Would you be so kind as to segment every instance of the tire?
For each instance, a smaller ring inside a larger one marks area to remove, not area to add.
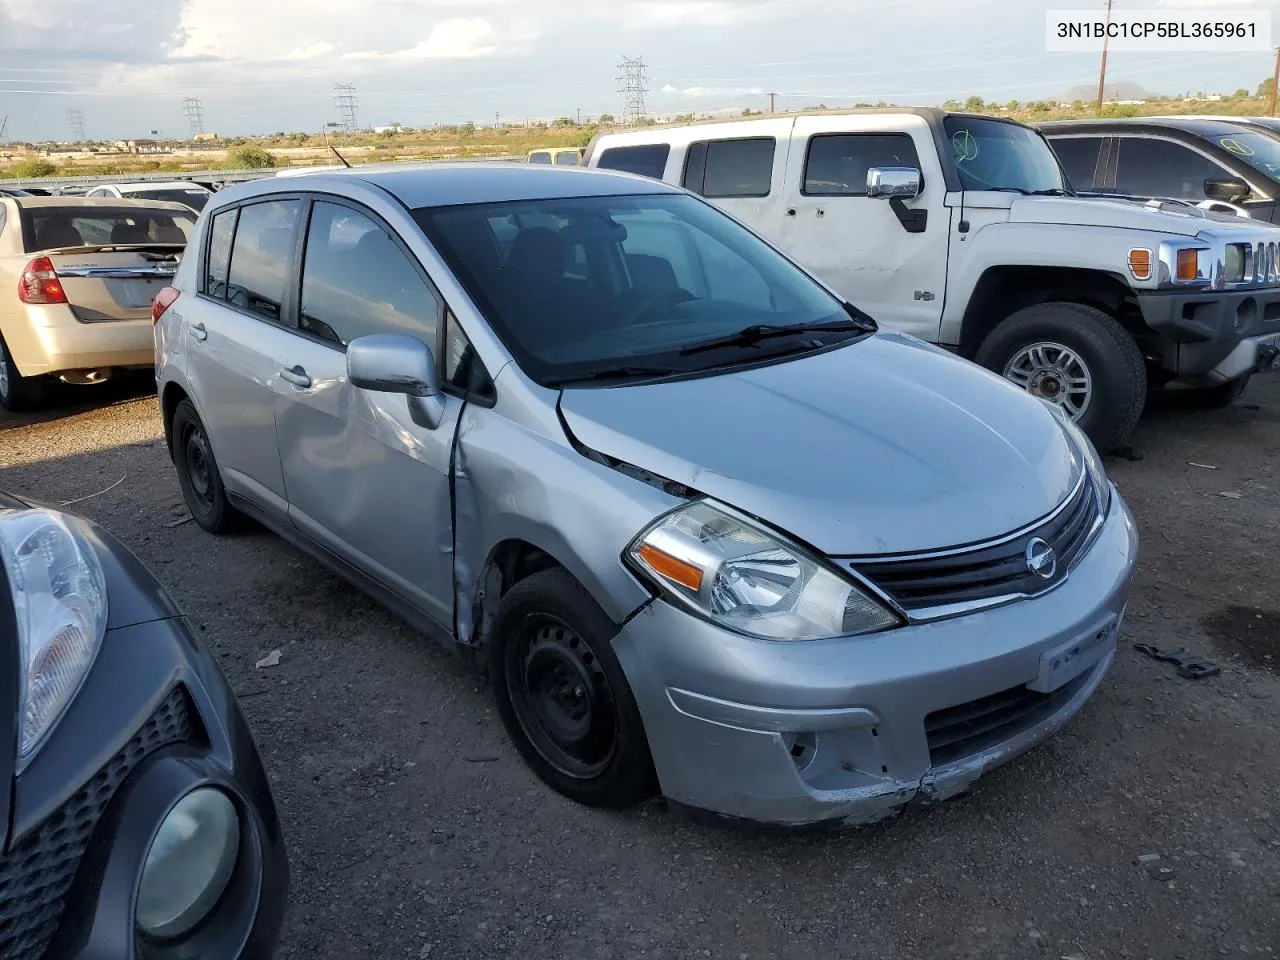
[[[45,377],[25,377],[20,374],[4,339],[0,336],[0,406],[12,412],[18,412],[34,410],[44,402],[46,382]]]
[[[1190,405],[1203,410],[1211,410],[1224,408],[1234,403],[1244,392],[1251,378],[1249,373],[1230,381],[1211,387],[1188,390],[1182,393]]]
[[[177,405],[172,419],[171,442],[171,454],[176,467],[182,494],[192,516],[201,527],[214,534],[229,533],[241,528],[243,517],[229,502],[204,426],[190,400],[184,399]]]
[[[566,797],[591,807],[618,808],[633,805],[656,792],[656,778],[639,709],[610,643],[618,629],[590,595],[565,569],[557,567],[541,571],[515,584],[500,600],[492,630],[489,654],[489,673],[501,719],[517,750],[541,780]]]
[[[1042,398],[1063,407],[1102,453],[1110,452],[1125,444],[1137,423],[1146,402],[1147,382],[1145,362],[1133,338],[1110,316],[1094,307],[1064,302],[1048,302],[1021,309],[1000,323],[981,345],[974,360]],[[1054,370],[1078,373],[1067,381],[1057,377]]]

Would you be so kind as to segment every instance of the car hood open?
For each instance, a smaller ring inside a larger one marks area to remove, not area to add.
[[[880,334],[843,348],[749,370],[653,384],[565,390],[559,401],[565,424],[578,442],[596,451],[683,484],[755,516],[834,557],[922,551],[962,545],[997,537],[1037,520],[1057,507],[1071,491],[1083,465],[1047,407],[996,375],[920,341],[895,334]]]

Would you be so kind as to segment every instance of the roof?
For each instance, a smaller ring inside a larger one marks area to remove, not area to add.
[[[1249,125],[1247,117],[1233,120],[1204,117],[1173,116],[1169,117],[1143,117],[1088,120],[1054,121],[1038,124],[1039,128],[1046,134],[1074,132],[1107,132],[1140,129],[1158,129],[1180,131],[1202,138],[1209,138],[1239,134],[1241,127]]]
[[[394,163],[371,164],[314,174],[304,178],[270,178],[230,189],[234,195],[244,191],[257,195],[339,187],[346,180],[362,181],[385,190],[411,209],[425,207],[526,200],[645,194],[679,193],[679,189],[649,178],[611,171],[590,170],[586,168],[502,162],[430,163],[416,164]]]
[[[126,199],[109,197],[101,198],[88,198],[81,196],[34,196],[9,197],[23,209],[30,209],[50,207],[68,207],[93,208],[117,210],[130,208],[149,209],[164,209],[191,215],[191,209],[183,204],[167,201]]]

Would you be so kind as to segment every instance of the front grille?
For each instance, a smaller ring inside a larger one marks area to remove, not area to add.
[[[0,859],[0,956],[6,960],[37,960],[43,955],[59,924],[67,895],[96,824],[116,790],[143,759],[166,745],[191,739],[192,729],[187,697],[183,690],[176,689],[121,751],[63,805]]]
[[[850,566],[885,592],[908,612],[948,605],[1040,593],[1060,582],[1084,548],[1099,516],[1099,505],[1093,485],[1086,476],[1067,503],[1042,523],[1006,541],[990,546],[932,556],[880,560],[872,558],[852,561]],[[1027,558],[1028,545],[1038,538],[1050,544],[1056,557],[1054,574],[1047,579],[1032,572]]]
[[[1005,740],[1049,717],[1069,701],[1088,681],[1097,670],[1095,666],[1051,693],[1036,692],[1021,686],[928,714],[924,722],[932,766],[942,765],[971,755]]]

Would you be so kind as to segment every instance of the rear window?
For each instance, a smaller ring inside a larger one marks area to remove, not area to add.
[[[752,138],[733,140],[705,141],[691,144],[687,154],[683,185],[709,198],[747,197],[766,197],[770,192],[776,142],[774,138]]]
[[[180,189],[171,189],[169,190],[153,190],[133,192],[127,195],[132,198],[145,199],[166,202],[174,202],[184,204],[200,211],[208,202],[210,195],[205,191],[193,189],[188,190]]]
[[[551,164],[551,157],[550,152],[535,152],[530,154],[528,160],[529,163],[540,164]]]
[[[192,234],[196,214],[165,211],[150,211],[126,208],[83,207],[77,206],[35,206],[24,208],[22,212],[24,247],[27,252],[82,246],[167,244],[184,245]]]
[[[666,143],[616,147],[605,149],[601,154],[597,167],[641,175],[656,179],[662,179],[671,146]]]
[[[556,154],[554,161],[555,165],[579,165],[579,154],[575,151],[563,151]]]

